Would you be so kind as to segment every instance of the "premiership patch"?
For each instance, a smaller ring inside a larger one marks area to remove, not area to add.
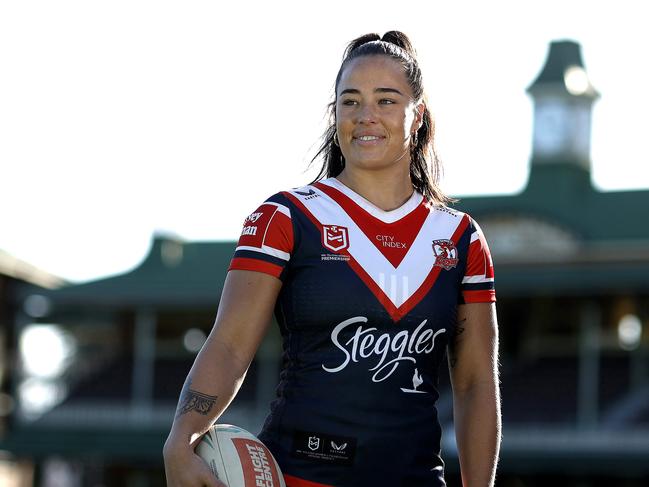
[[[436,258],[434,266],[441,267],[446,270],[456,267],[459,261],[457,249],[454,243],[448,239],[442,239],[432,241],[432,248]]]
[[[335,225],[323,225],[322,228],[323,229],[322,240],[324,247],[335,252],[338,252],[348,248],[349,244],[348,230],[346,227]]]

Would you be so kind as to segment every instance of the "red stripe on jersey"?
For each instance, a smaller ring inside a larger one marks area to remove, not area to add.
[[[286,474],[284,474],[284,478],[286,483],[286,487],[334,487],[328,484],[324,484],[306,480]]]
[[[389,298],[356,261],[352,258],[348,263],[356,272],[370,289],[385,308],[395,323],[399,321],[417,305],[421,301],[434,285],[442,269],[440,266],[433,266],[425,280],[407,301],[397,308]],[[462,220],[451,237],[452,242],[456,245],[462,235],[466,230],[469,224],[469,218],[465,215]]]
[[[246,270],[260,272],[272,275],[273,276],[279,278],[283,270],[281,266],[261,260],[250,258],[238,257],[240,258],[233,258],[228,270]]]
[[[292,222],[290,218],[280,211],[276,211],[272,217],[263,240],[263,244],[271,247],[291,254],[293,250],[294,239]]]
[[[433,266],[433,268],[423,283],[411,297],[401,306],[399,311],[404,310],[400,317],[401,317],[410,311],[415,305],[419,303],[432,287],[435,283],[442,269],[440,266]],[[469,217],[465,214],[461,221],[450,239],[456,247],[458,242],[462,235],[466,230],[469,224]]]
[[[465,303],[485,303],[496,302],[495,290],[491,289],[491,290],[464,291],[462,293]]]
[[[399,321],[406,313],[400,313],[400,309],[396,307],[387,295],[374,281],[357,261],[350,256],[350,260],[347,262],[349,265],[375,296],[379,302],[386,310],[395,323]]]
[[[397,221],[389,223],[384,222],[367,212],[346,195],[338,190],[322,183],[318,182],[313,185],[326,194],[339,204],[367,237],[396,269],[401,263],[419,232],[429,212],[428,208],[422,204],[418,205],[415,209]]]
[[[347,262],[375,296],[388,312],[395,322],[395,317],[397,313],[397,309],[388,297],[357,262],[345,248],[336,252],[338,254],[347,256],[349,260]],[[323,226],[307,208],[302,202],[289,192],[283,193],[298,207],[302,210],[303,214],[313,223],[321,234],[323,234]]]
[[[390,299],[346,249],[343,249],[335,253],[348,256],[348,264],[361,279],[385,309],[395,323],[399,321],[419,303],[434,284],[441,270],[440,266],[434,266],[424,281],[414,294],[403,304],[397,308]],[[302,210],[303,214],[308,217],[311,221],[322,234],[323,228],[321,224],[305,206],[292,194],[285,192],[284,194],[298,207]],[[469,218],[465,215],[453,234],[451,239],[456,246],[459,239],[468,226],[469,222]]]
[[[238,246],[242,246],[260,248],[264,245],[269,246],[290,254],[293,247],[293,230],[291,221],[289,217],[281,212],[276,205],[269,203],[264,203],[254,212],[247,217],[244,223],[241,235],[238,242]]]
[[[478,231],[479,238],[470,243],[467,260],[467,267],[465,272],[465,276],[484,276],[487,278],[494,278],[494,273],[491,258],[489,252],[489,250],[483,235]]]

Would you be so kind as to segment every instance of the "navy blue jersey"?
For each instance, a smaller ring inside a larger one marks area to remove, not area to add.
[[[458,304],[495,301],[493,270],[489,250],[478,225],[466,214],[431,204],[417,191],[401,208],[384,212],[333,178],[273,196],[247,218],[230,268],[266,272],[284,281],[274,312],[283,336],[284,360],[275,402],[259,436],[276,457],[290,487],[443,486],[443,464],[440,454],[441,431],[434,402],[439,398],[437,374],[449,340],[453,336]]]

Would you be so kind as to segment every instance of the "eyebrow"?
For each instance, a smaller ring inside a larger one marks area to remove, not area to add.
[[[395,93],[399,95],[403,96],[403,93],[396,89],[395,88],[379,87],[374,90],[375,93]],[[351,88],[343,90],[340,94],[340,96],[344,95],[345,94],[360,94],[360,90],[352,88]]]

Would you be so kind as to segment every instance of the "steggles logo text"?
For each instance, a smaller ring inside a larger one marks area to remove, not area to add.
[[[409,361],[416,364],[416,359],[411,355],[420,354],[429,354],[434,350],[436,338],[446,331],[445,327],[436,331],[425,327],[427,320],[422,321],[420,325],[410,334],[409,330],[403,330],[392,336],[388,333],[376,334],[377,328],[373,327],[363,328],[362,324],[367,323],[368,319],[362,316],[357,316],[344,321],[335,326],[331,334],[332,343],[344,354],[342,360],[337,366],[331,367],[321,366],[326,372],[336,373],[346,368],[350,362],[359,362],[359,360],[376,359],[376,363],[368,370],[373,371],[372,382],[382,382],[392,375],[402,361]],[[352,337],[342,344],[339,339],[342,330],[358,324]]]

